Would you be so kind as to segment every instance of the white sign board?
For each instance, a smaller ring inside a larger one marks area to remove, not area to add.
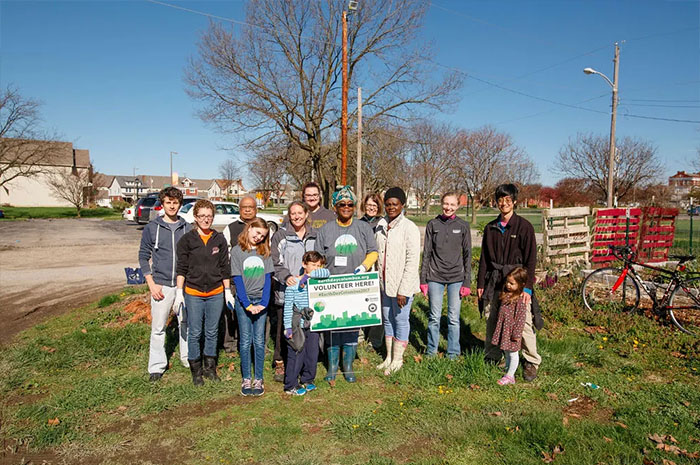
[[[336,330],[378,325],[382,324],[380,291],[379,284],[379,276],[377,272],[335,275],[325,279],[309,279],[309,305],[314,311],[310,329],[316,331]]]

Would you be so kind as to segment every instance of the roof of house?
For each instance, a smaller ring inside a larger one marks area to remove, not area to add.
[[[0,151],[0,161],[10,162],[16,160],[19,154],[20,160],[26,160],[30,163],[45,166],[65,166],[70,167],[75,166],[79,168],[88,168],[90,164],[89,150],[81,149],[74,149],[72,143],[59,141],[49,141],[29,140],[6,138],[2,138],[3,150]]]
[[[696,178],[700,177],[700,173],[687,173],[684,171],[679,171],[674,175],[670,176],[669,179],[676,178]]]

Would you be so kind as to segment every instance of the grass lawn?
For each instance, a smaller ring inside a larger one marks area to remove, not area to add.
[[[44,218],[77,218],[77,210],[72,207],[18,207],[4,206],[0,207],[3,211],[6,219],[15,220],[19,219]],[[81,210],[81,218],[90,218],[121,219],[121,213],[110,208],[99,207],[95,208],[87,208]]]
[[[553,462],[559,464],[696,464],[700,455],[700,341],[640,315],[591,314],[582,310],[576,282],[561,280],[554,288],[539,292],[547,327],[537,335],[543,362],[538,379],[531,383],[522,382],[519,369],[516,386],[497,386],[502,369],[484,363],[481,345],[485,326],[471,298],[462,305],[462,355],[457,361],[424,358],[427,301],[417,296],[411,316],[412,331],[404,369],[386,378],[374,368],[382,358],[361,344],[356,366],[359,382],[350,385],[340,377],[333,389],[322,381],[326,370],[319,364],[317,390],[302,397],[288,397],[272,379],[270,356],[266,359],[266,394],[261,398],[240,397],[239,358],[221,355],[218,368],[223,381],[194,388],[188,371],[172,357],[172,367],[156,385],[147,381],[149,327],[144,323],[130,323],[126,306],[146,297],[144,288],[132,288],[23,332],[14,344],[0,351],[0,402],[3,463],[71,463],[147,464],[158,463],[199,464],[265,463],[278,464],[537,464]],[[174,351],[175,331],[169,328],[167,350]],[[596,383],[598,390],[581,384]]]

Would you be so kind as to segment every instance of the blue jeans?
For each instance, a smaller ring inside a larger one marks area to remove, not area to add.
[[[239,300],[236,299],[235,309],[238,321],[239,333],[239,342],[240,346],[239,351],[241,360],[240,364],[243,379],[251,379],[251,345],[252,343],[254,354],[254,378],[262,380],[263,374],[265,351],[265,328],[267,317],[267,309],[255,315],[245,310]],[[250,302],[256,305],[257,302]]]
[[[428,326],[427,355],[433,355],[437,353],[440,330],[440,321],[442,313],[443,298],[445,286],[447,289],[448,311],[447,310],[448,322],[448,343],[447,354],[451,356],[457,356],[461,353],[460,346],[460,309],[461,305],[459,291],[463,282],[447,283],[443,283],[428,281],[428,294],[430,305],[430,312]]]
[[[388,297],[383,291],[381,295],[382,301],[382,312],[385,337],[392,337],[397,340],[402,341],[409,341],[410,325],[409,318],[413,297],[408,297],[406,305],[400,308],[396,297]]]
[[[188,358],[192,360],[197,360],[202,358],[200,347],[202,335],[204,335],[204,356],[216,357],[217,353],[217,341],[219,321],[223,307],[224,301],[224,292],[208,297],[198,297],[184,293],[187,316],[188,336],[187,335],[188,353]]]

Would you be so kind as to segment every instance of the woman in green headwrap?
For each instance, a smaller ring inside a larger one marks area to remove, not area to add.
[[[332,275],[367,272],[378,258],[377,247],[372,229],[366,222],[353,220],[356,204],[356,198],[350,186],[344,186],[333,194],[332,201],[337,216],[336,220],[325,224],[318,232],[315,246],[315,250],[321,253],[326,259],[328,268]],[[339,333],[328,332],[324,337],[327,343],[328,371],[325,380],[333,383],[340,363],[340,348],[342,345],[343,351],[342,357],[344,378],[349,382],[356,382],[352,366],[355,357],[358,337],[358,330]]]

